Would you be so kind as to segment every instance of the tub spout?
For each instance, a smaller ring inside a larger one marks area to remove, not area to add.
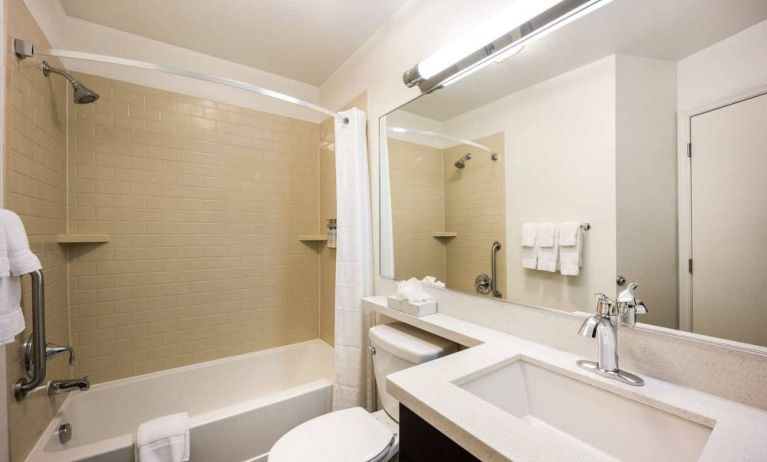
[[[75,390],[84,391],[90,389],[90,384],[87,377],[70,379],[60,380],[53,380],[48,383],[48,395],[52,395],[70,392]]]

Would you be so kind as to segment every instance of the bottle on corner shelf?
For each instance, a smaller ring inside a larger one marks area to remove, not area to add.
[[[337,223],[336,219],[328,219],[327,224],[327,232],[328,236],[327,245],[328,248],[336,248],[337,236]]]

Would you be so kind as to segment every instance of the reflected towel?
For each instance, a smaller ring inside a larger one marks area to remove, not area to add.
[[[522,267],[530,269],[537,269],[537,253],[536,242],[538,225],[535,223],[524,223],[522,226]]]
[[[557,226],[553,223],[538,223],[537,238],[538,258],[537,269],[550,272],[556,272],[558,264],[558,254],[559,249],[557,239],[558,239]]]
[[[183,412],[162,417],[145,422],[139,425],[136,434],[135,453],[137,462],[186,462],[190,460],[190,444],[189,417],[187,413]]]

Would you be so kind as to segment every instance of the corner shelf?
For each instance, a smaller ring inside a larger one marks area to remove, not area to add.
[[[87,244],[106,243],[110,242],[110,236],[105,234],[60,234],[56,236],[57,243],[66,245],[73,244]]]
[[[302,234],[304,235],[299,235],[299,241],[304,242],[320,242],[327,241],[328,239],[326,235],[316,234],[318,235],[310,234]]]
[[[434,232],[432,233],[432,237],[440,239],[445,239],[454,238],[458,236],[458,232],[437,231],[439,232]]]

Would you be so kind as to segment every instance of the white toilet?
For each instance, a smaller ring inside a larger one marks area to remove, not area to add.
[[[315,418],[296,427],[280,438],[270,451],[268,462],[381,462],[390,460],[399,450],[398,426],[399,416],[398,402],[385,391],[385,379],[387,375],[457,351],[457,344],[402,323],[377,325],[369,330],[369,337],[374,350],[373,363],[379,399],[383,409],[372,414],[359,407],[334,412]]]

